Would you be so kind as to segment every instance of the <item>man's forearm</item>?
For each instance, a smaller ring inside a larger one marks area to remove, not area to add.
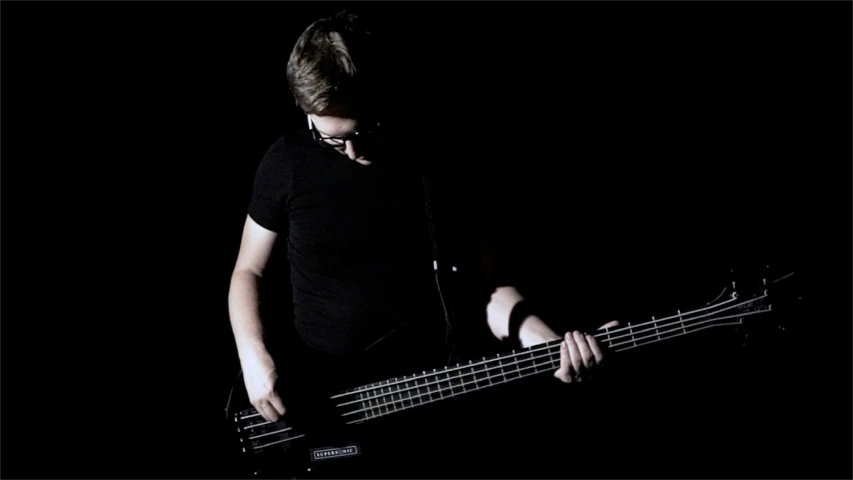
[[[499,287],[492,294],[487,309],[487,318],[490,329],[495,337],[502,341],[509,337],[509,320],[513,307],[524,298],[514,287]],[[522,347],[525,347],[563,338],[555,332],[539,317],[535,315],[530,315],[522,321],[518,335]]]
[[[259,284],[261,277],[249,271],[240,270],[233,273],[228,297],[230,320],[239,356],[242,360],[245,355],[264,350],[263,331],[260,314],[259,301]]]

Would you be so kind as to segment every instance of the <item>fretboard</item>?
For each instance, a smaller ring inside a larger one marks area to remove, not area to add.
[[[560,366],[560,346],[562,339],[525,348],[435,370],[402,377],[394,378],[353,389],[333,397],[348,423],[357,423],[498,385],[533,375],[556,371]],[[648,321],[632,325],[601,330],[594,334],[597,343],[606,347],[608,352],[621,352],[714,327],[742,324],[745,317],[766,312],[771,309],[760,304],[766,294],[740,302],[734,298],[700,309]]]

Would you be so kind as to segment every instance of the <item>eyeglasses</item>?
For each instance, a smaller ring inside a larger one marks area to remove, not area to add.
[[[351,132],[343,136],[322,136],[320,132],[315,129],[309,114],[308,119],[309,129],[315,142],[322,146],[330,148],[334,148],[341,151],[345,150],[346,146],[346,141],[357,141],[362,142],[372,140],[374,136],[380,132],[380,123],[378,121],[367,130],[359,130]]]

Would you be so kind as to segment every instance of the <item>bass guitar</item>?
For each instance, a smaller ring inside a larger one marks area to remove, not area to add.
[[[560,365],[560,340],[429,370],[382,378],[371,378],[372,372],[383,371],[369,356],[355,361],[338,359],[334,364],[301,360],[299,367],[310,373],[288,377],[288,391],[300,391],[292,398],[285,398],[286,414],[276,422],[266,421],[249,403],[242,377],[237,376],[226,406],[226,422],[231,441],[246,474],[258,477],[300,478],[337,476],[333,472],[352,478],[353,469],[368,455],[371,435],[381,435],[381,429],[367,431],[365,427],[374,421],[416,408],[535,375],[553,373]],[[738,328],[748,335],[757,327],[785,330],[779,319],[770,314],[779,303],[800,298],[794,290],[779,290],[786,285],[794,285],[792,272],[774,278],[758,277],[750,282],[731,281],[713,300],[698,308],[597,331],[594,335],[598,343],[610,353],[628,351],[716,328]],[[375,358],[394,358],[389,351]]]

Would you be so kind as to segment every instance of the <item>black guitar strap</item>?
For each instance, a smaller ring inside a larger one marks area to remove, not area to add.
[[[433,267],[436,286],[446,324],[445,344],[448,350],[448,364],[452,361],[456,353],[455,338],[451,316],[445,297],[445,293],[442,289],[441,279],[442,273],[442,267],[446,270],[448,266],[444,262],[448,258],[442,258],[439,254],[438,243],[436,239],[436,231],[430,192],[430,183],[427,175],[423,175],[422,178],[424,189],[424,197],[433,254]],[[451,273],[456,271],[455,266],[449,265]]]

